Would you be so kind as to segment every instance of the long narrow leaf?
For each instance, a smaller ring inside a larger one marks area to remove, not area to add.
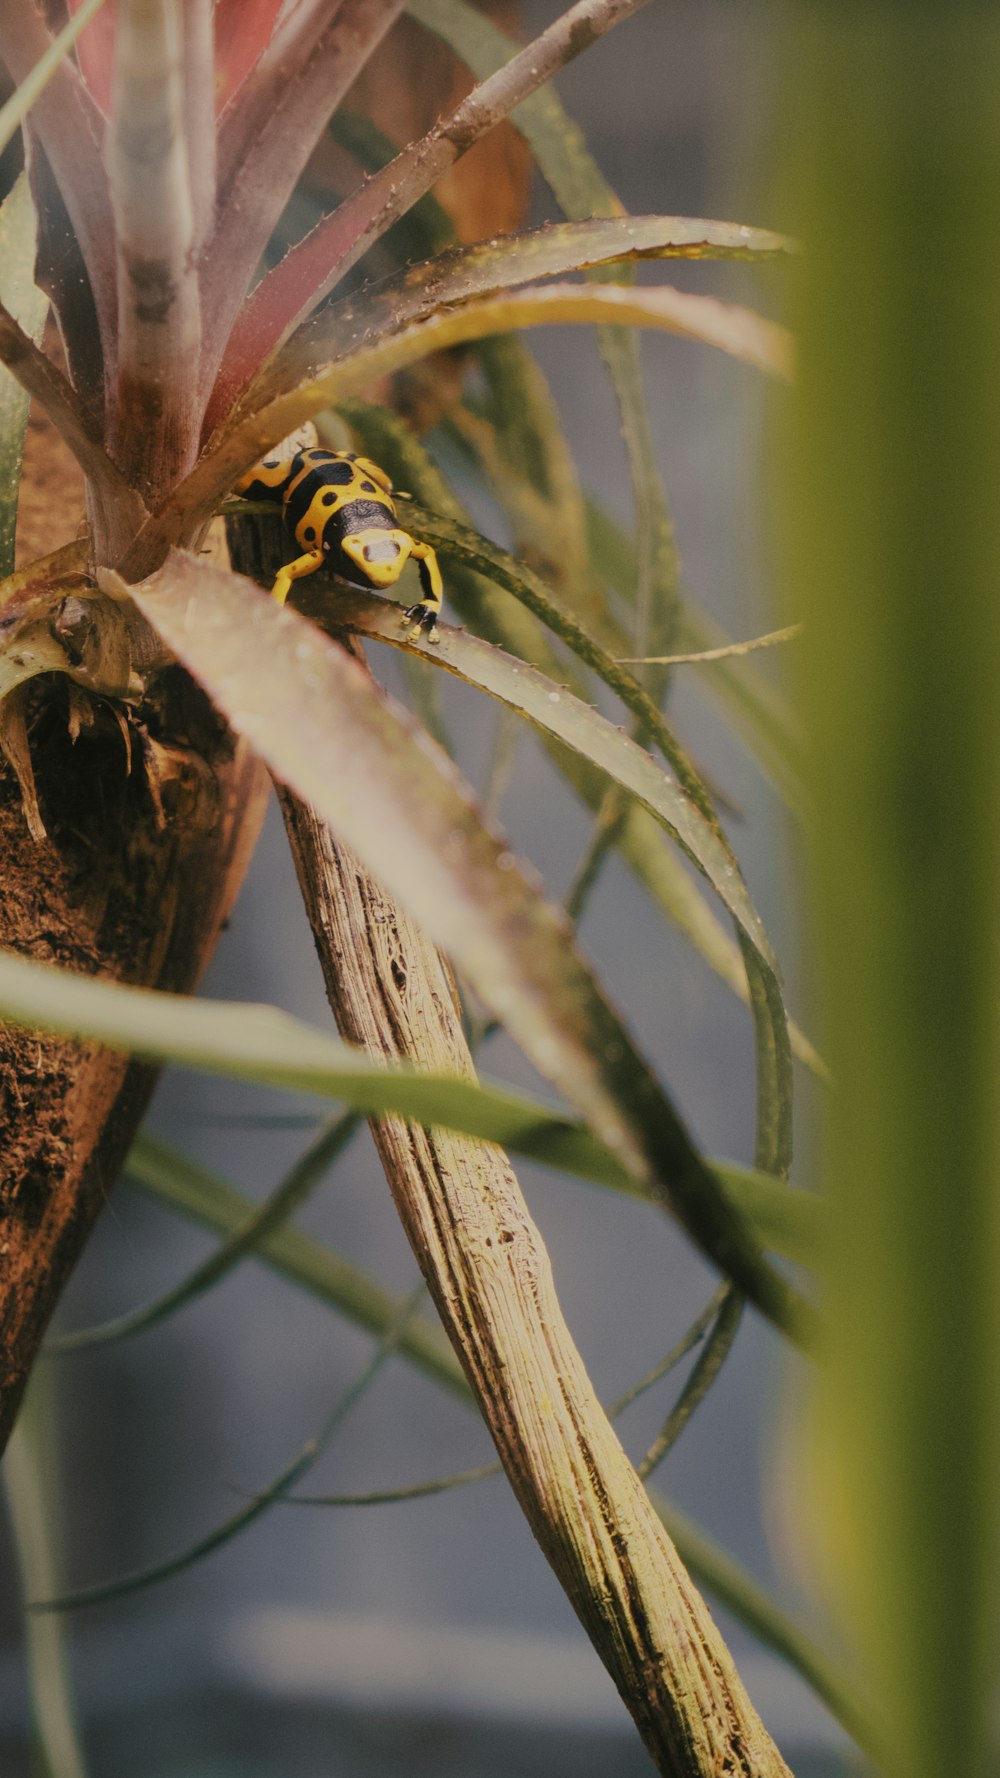
[[[423,320],[324,364],[283,353],[280,376],[260,389],[261,406],[250,414],[238,414],[142,533],[125,567],[140,576],[162,559],[164,547],[186,535],[209,516],[248,465],[306,421],[344,397],[359,392],[380,378],[439,349],[508,329],[559,323],[589,324],[614,319],[617,323],[652,327],[709,343],[777,376],[787,377],[791,369],[790,341],[784,329],[743,308],[667,288],[653,290],[557,284],[470,301],[444,313],[431,313]]]
[[[260,1237],[252,1256],[356,1324],[379,1337],[397,1319],[402,1306],[398,1298],[317,1238],[287,1226],[274,1227]],[[261,1206],[172,1147],[147,1134],[140,1134],[130,1151],[124,1175],[127,1184],[144,1192],[160,1205],[222,1236],[230,1250],[244,1235],[248,1227],[260,1214]],[[400,1354],[451,1391],[468,1400],[467,1380],[439,1324],[416,1315],[407,1323],[398,1343]]]
[[[349,198],[271,273],[232,332],[209,412],[210,422],[217,422],[266,354],[279,344],[363,255],[369,247],[425,195],[447,167],[519,102],[595,39],[635,12],[646,0],[577,0],[576,4],[463,101],[454,114],[409,147]]]
[[[34,1373],[4,1456],[2,1479],[23,1600],[55,1592],[61,1583],[58,1538],[61,1507],[58,1469],[53,1446],[54,1419],[51,1380]],[[68,1627],[57,1620],[41,1620],[27,1612],[25,1630],[28,1679],[36,1747],[50,1778],[86,1778],[87,1771],[69,1662]]]
[[[32,107],[27,126],[28,138],[37,132],[62,194],[89,275],[105,358],[114,363],[115,285],[112,219],[101,152],[104,119],[77,69],[66,58],[66,51],[80,27],[81,13],[67,24],[68,38],[58,51],[38,9],[32,3],[0,6],[0,55],[19,88],[33,81],[40,66],[46,69],[35,91],[29,86]]]
[[[46,1351],[60,1354],[92,1349],[155,1327],[214,1286],[243,1259],[251,1255],[298,1210],[323,1179],[357,1127],[360,1119],[348,1112],[326,1127],[264,1202],[248,1218],[246,1222],[233,1236],[176,1286],[152,1302],[103,1324],[58,1335],[47,1345]]]
[[[683,932],[699,953],[741,999],[749,999],[745,968],[738,946],[716,918],[674,850],[654,828],[651,817],[635,804],[627,808],[615,842],[626,863],[663,913]],[[455,562],[448,573],[448,599],[469,626],[524,662],[528,660],[553,679],[563,679],[579,698],[586,697],[587,687],[570,662],[560,660],[525,608],[502,596],[490,581]],[[386,467],[399,487],[412,490],[425,505],[459,523],[467,523],[466,515],[421,443],[393,414],[354,399],[341,407],[361,450]],[[629,541],[588,503],[587,518],[595,566],[602,579],[629,573],[629,561],[622,561]],[[594,813],[599,810],[605,786],[580,758],[550,739],[547,746],[558,770]],[[798,1026],[789,1024],[793,1052],[815,1072],[825,1077],[824,1065]],[[602,528],[595,533],[591,519],[599,516]],[[760,686],[760,699],[766,709],[766,686]],[[634,594],[635,564],[632,560],[630,584]]]
[[[249,583],[175,552],[161,572],[131,592],[143,613],[275,772],[326,819],[442,946],[543,1072],[563,1090],[624,1165],[661,1193],[702,1246],[766,1313],[799,1338],[808,1317],[727,1204],[670,1103],[569,943],[566,919],[542,900],[501,838],[481,825],[450,761],[372,683],[361,665],[295,613],[254,591]]]
[[[648,1198],[649,1194],[581,1124],[520,1093],[375,1062],[332,1037],[271,1007],[190,999],[71,974],[0,951],[0,1013],[16,1023],[86,1036],[144,1057],[260,1084],[313,1093],[371,1113],[394,1112],[412,1121],[457,1129],[505,1147],[539,1163],[634,1197]],[[817,1201],[755,1171],[718,1163],[718,1174],[734,1204],[760,1226],[762,1236],[791,1257],[811,1258],[816,1248]],[[207,1175],[201,1175],[209,1225],[234,1233],[235,1199],[215,1202]],[[141,1160],[143,1182],[169,1196],[167,1162],[153,1179],[155,1144],[143,1137],[132,1153]],[[184,1198],[181,1207],[197,1213],[196,1205]],[[279,1237],[268,1237],[269,1255]],[[245,1203],[247,1220],[256,1207]]]
[[[314,22],[318,10],[330,15],[330,5],[293,8],[279,24],[269,61],[279,81],[267,80],[261,91],[252,76],[236,94],[233,119],[250,123],[250,135],[235,158],[225,130],[220,145],[220,201],[215,228],[205,250],[203,291],[205,327],[204,394],[210,389],[236,314],[271,233],[320,134],[338,104],[400,12],[403,0],[343,0],[318,34]],[[292,36],[303,53],[296,78],[288,81],[284,36]]]
[[[0,303],[36,344],[40,341],[48,308],[48,298],[35,287],[32,276],[36,241],[36,222],[26,176],[22,174],[0,207]],[[12,574],[14,566],[14,547],[21,464],[29,398],[10,373],[0,368],[0,579]]]
[[[1000,899],[1000,628],[997,469],[1000,459],[1000,161],[996,96],[1000,79],[1000,14],[978,5],[905,8],[877,0],[860,9],[821,4],[803,15],[782,83],[796,105],[781,134],[812,249],[797,292],[805,378],[789,420],[780,471],[788,541],[787,594],[807,623],[799,657],[816,817],[811,843],[816,908],[808,940],[837,1088],[828,1105],[822,1169],[830,1185],[828,1364],[820,1388],[812,1515],[824,1574],[844,1627],[884,1708],[887,1730],[878,1766],[893,1778],[981,1775],[996,1768],[996,1661],[1000,1560],[1000,992],[996,914]]]
[[[187,144],[185,105],[188,97],[180,7],[171,0],[119,0],[111,118],[106,155],[113,215],[118,297],[117,399],[112,409],[113,447],[151,506],[191,464],[196,449],[200,410],[197,398],[202,319],[197,275],[195,218]]]
[[[673,770],[657,762],[606,717],[537,670],[463,630],[439,623],[433,642],[414,636],[402,626],[398,604],[353,589],[339,588],[333,598],[309,591],[300,607],[308,616],[319,616],[399,648],[414,649],[449,672],[477,686],[563,742],[636,797],[666,826],[710,881],[725,906],[774,969],[774,960],[767,937],[743,882],[734,870],[731,853]]]
[[[790,243],[778,235],[726,222],[655,216],[609,218],[549,225],[514,236],[451,250],[365,291],[361,298],[344,300],[303,325],[261,375],[258,383],[263,394],[283,381],[283,365],[293,367],[331,355],[345,356],[355,347],[379,334],[435,313],[439,307],[493,294],[544,278],[561,276],[596,266],[617,266],[644,259],[773,258],[790,251]],[[243,328],[251,361],[259,365],[268,343],[261,333],[250,331],[268,285],[265,279],[251,301]],[[256,381],[245,396],[245,406],[260,406]],[[711,312],[715,299],[704,298]],[[218,411],[218,392],[212,410]]]

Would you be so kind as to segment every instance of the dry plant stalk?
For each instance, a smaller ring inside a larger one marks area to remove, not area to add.
[[[718,1631],[658,1519],[593,1390],[561,1313],[546,1250],[504,1151],[464,1136],[387,1117],[371,1120],[374,1139],[409,1239],[529,1524],[631,1711],[653,1760],[673,1778],[705,1778],[708,1773],[757,1778],[787,1778],[788,1769],[753,1709]],[[438,952],[306,805],[282,791],[284,813],[334,1015],[343,1036],[375,1055],[475,1077],[449,972]]]

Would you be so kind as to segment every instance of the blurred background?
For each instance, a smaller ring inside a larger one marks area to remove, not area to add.
[[[648,1772],[630,1722],[500,1479],[419,1501],[367,1509],[276,1508],[230,1545],[161,1587],[74,1616],[73,1663],[91,1771],[100,1778],[314,1778],[436,1774],[435,1778]],[[290,1461],[366,1363],[372,1341],[258,1263],[244,1264],[185,1312],[137,1339],[48,1365],[60,1433],[48,1476],[62,1497],[62,1584],[77,1587],[167,1558],[231,1515]],[[708,0],[657,0],[562,75],[557,88],[627,210],[718,217],[781,228],[767,194],[776,13]],[[688,593],[739,638],[773,627],[759,519],[764,390],[756,373],[702,347],[657,336],[641,345],[657,453],[675,518]],[[626,870],[612,859],[586,912],[582,942],[709,1155],[753,1160],[754,1085],[749,1015],[678,937],[669,936]],[[567,1318],[603,1400],[612,1400],[670,1349],[712,1291],[713,1279],[660,1213],[523,1165],[518,1170],[551,1254]],[[656,1484],[808,1623],[788,1528],[796,1471],[782,1423],[789,1361],[752,1315],[718,1384],[658,1475]],[[469,1410],[407,1364],[392,1359],[353,1411],[309,1479],[310,1492],[390,1489],[490,1460],[487,1437]],[[273,1002],[327,1029],[331,1023],[282,828],[273,809],[251,873],[203,990],[211,996]],[[266,1195],[308,1141],[323,1107],[175,1072],[157,1090],[150,1128],[254,1197]],[[777,797],[685,669],[676,672],[671,716],[698,761],[738,811],[729,828],[788,975],[792,1008],[798,1012],[789,843]],[[212,1241],[125,1184],[116,1190],[61,1308],[62,1329],[85,1326],[155,1297],[211,1250]],[[586,486],[628,525],[629,485],[612,393],[589,333],[540,329],[529,341],[552,386]],[[365,1129],[300,1222],[397,1294],[417,1278]],[[586,845],[591,821],[523,728],[501,818],[555,899],[565,894]],[[829,1778],[845,1769],[843,1737],[796,1677],[722,1612],[724,1629],[754,1700],[799,1778]],[[4,1588],[0,1669],[0,1738],[4,1773],[27,1773],[27,1705],[16,1594]],[[497,707],[446,680],[442,703],[467,777],[481,789],[494,741]],[[781,311],[781,271],[670,267],[671,279]],[[665,1418],[677,1378],[632,1407],[620,1425],[628,1450],[639,1456]],[[497,1037],[480,1054],[484,1073],[540,1090],[513,1046]],[[521,10],[525,37],[541,29],[558,8],[531,0]],[[388,651],[371,654],[377,676],[400,690],[397,662]],[[795,1177],[809,1182],[803,1144]],[[551,213],[539,189],[532,214]]]

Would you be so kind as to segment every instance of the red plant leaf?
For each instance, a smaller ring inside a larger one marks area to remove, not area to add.
[[[117,27],[116,7],[112,4],[105,4],[77,38],[76,49],[77,62],[84,80],[92,96],[105,115],[110,115],[111,93],[111,82]],[[69,11],[73,15],[80,10],[84,0],[68,0]]]
[[[264,52],[271,40],[283,0],[217,0],[214,23],[216,84],[216,112],[221,113]]]

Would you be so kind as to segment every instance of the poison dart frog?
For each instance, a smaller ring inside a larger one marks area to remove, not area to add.
[[[441,608],[443,583],[435,551],[398,527],[391,480],[372,460],[346,452],[309,447],[284,460],[268,456],[238,480],[234,491],[245,498],[280,503],[286,528],[304,552],[280,570],[272,588],[273,597],[284,604],[294,581],[325,567],[349,581],[360,581],[380,589],[395,585],[409,557],[416,559],[424,597],[404,612],[407,627],[423,628],[431,635]]]

